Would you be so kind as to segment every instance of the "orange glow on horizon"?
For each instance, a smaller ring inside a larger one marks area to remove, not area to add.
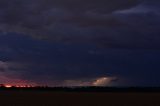
[[[11,87],[22,88],[29,88],[34,87],[36,86],[30,85],[18,85],[6,84],[1,84],[0,87],[11,88]]]
[[[11,88],[13,86],[9,85],[5,85],[6,88]]]

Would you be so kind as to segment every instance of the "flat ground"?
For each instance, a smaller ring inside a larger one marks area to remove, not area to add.
[[[86,93],[88,92],[60,92],[40,91],[0,91],[0,106],[160,106],[160,93],[114,93],[92,92]]]

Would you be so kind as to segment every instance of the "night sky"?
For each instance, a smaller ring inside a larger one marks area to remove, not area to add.
[[[37,85],[60,86],[160,86],[160,1],[156,0],[0,0],[0,83],[16,85]]]

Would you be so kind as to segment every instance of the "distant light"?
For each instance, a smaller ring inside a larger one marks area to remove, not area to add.
[[[29,85],[17,85],[14,87],[21,88],[30,88],[34,86]]]
[[[6,88],[11,88],[13,86],[9,85],[5,85]]]

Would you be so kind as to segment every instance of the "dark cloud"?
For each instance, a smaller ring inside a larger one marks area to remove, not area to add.
[[[107,74],[104,70],[106,70],[102,67],[106,65],[104,64],[103,60],[103,56],[89,55],[88,50],[94,48],[92,49],[96,48],[91,46],[73,45],[75,46],[60,44],[50,43],[42,41],[32,40],[31,38],[11,33],[10,35],[1,35],[1,40],[0,38],[1,43],[1,47],[6,48],[6,50],[0,50],[1,54],[1,56],[0,60],[3,60],[5,64],[4,63],[2,67],[4,68],[4,65],[7,64],[7,70],[3,71],[4,75],[2,76],[7,76],[8,78],[28,80],[41,84],[46,81],[50,81],[48,83],[53,85],[54,83],[61,82],[61,83],[58,84],[62,84],[63,83],[61,81],[69,79],[73,80],[74,79],[79,79],[86,78],[93,79],[91,78],[102,76],[102,75],[107,76]],[[103,70],[103,71],[96,72],[98,71],[96,70]],[[53,82],[56,80],[58,82]]]
[[[93,31],[92,30],[97,27],[109,27],[120,26],[124,24],[120,22],[114,17],[110,16],[108,16],[101,17],[98,15],[108,14],[112,13],[114,11],[130,8],[138,3],[138,1],[136,0],[125,0],[121,1],[117,0],[106,0],[108,1],[101,0],[97,1],[85,0],[59,0],[61,1],[53,0],[39,0],[31,1],[33,0],[24,1],[18,0],[8,1],[4,0],[6,1],[0,1],[1,7],[0,15],[1,13],[0,22],[0,29],[5,32],[15,32],[27,34],[34,36],[35,38],[46,39],[52,39],[52,41],[55,41],[60,42],[58,41],[67,42],[81,42],[86,41],[86,42],[90,41],[87,39],[96,39],[96,37],[92,36]]]
[[[111,79],[111,84],[120,85],[142,85],[140,86],[147,85],[157,85],[160,83],[159,76],[159,69],[160,55],[159,57],[160,50],[149,50],[113,49],[98,48],[92,45],[72,44],[67,45],[62,43],[58,44],[59,43],[54,43],[38,40],[32,39],[26,36],[19,35],[11,33],[7,35],[0,35],[0,48],[7,48],[0,50],[1,55],[0,56],[0,67],[4,69],[0,73],[0,77],[2,84],[6,79],[10,82],[16,82],[20,80],[30,83],[36,83],[42,85],[46,84],[49,85],[69,85],[73,84],[82,85],[87,85],[92,84],[98,79],[104,77],[115,77],[119,79],[115,81]],[[102,80],[102,85],[107,83]]]
[[[124,85],[160,85],[159,76],[159,63],[160,58],[159,54],[160,44],[159,42],[160,38],[159,34],[160,20],[159,7],[160,3],[156,0],[151,1],[147,0],[104,0],[106,1],[100,0],[96,1],[84,0],[28,0],[26,1],[18,0],[6,1],[0,0],[0,29],[3,33],[1,33],[0,38],[0,78],[2,82],[9,82],[13,81],[17,82],[20,80],[23,82],[54,85],[88,85],[92,84],[100,79],[100,85],[106,85],[107,81],[100,78],[107,77],[111,78],[115,77],[119,79],[115,81],[115,84]],[[30,36],[34,37],[36,39],[32,39]],[[45,40],[39,40],[41,39],[47,39]]]
[[[1,6],[0,11],[1,16],[0,19],[0,29],[5,32],[15,32],[30,35],[35,38],[42,39],[46,39],[55,42],[76,43],[74,42],[83,43],[92,43],[99,46],[99,47],[112,48],[140,49],[159,49],[159,42],[160,38],[159,35],[160,33],[158,28],[160,24],[159,18],[160,18],[159,12],[160,8],[159,7],[160,3],[158,1],[140,0],[106,0],[108,1],[100,0],[96,1],[86,0],[51,0],[39,0],[31,1],[33,0],[24,1],[16,0],[8,1],[10,2],[1,0],[0,2]]]

